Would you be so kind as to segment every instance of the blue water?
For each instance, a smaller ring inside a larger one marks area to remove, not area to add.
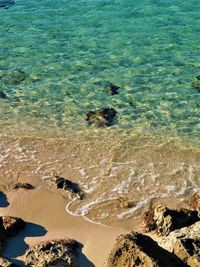
[[[77,129],[89,127],[85,119],[88,111],[106,107],[113,107],[117,112],[117,119],[112,128],[130,130],[134,132],[166,133],[171,136],[176,136],[198,141],[200,134],[200,90],[191,87],[192,82],[196,82],[196,76],[200,74],[200,2],[196,0],[100,0],[62,0],[58,1],[44,0],[18,0],[16,4],[7,9],[0,8],[0,90],[6,94],[7,98],[0,98],[0,128],[6,131],[39,131],[54,129],[58,132],[76,128]],[[120,87],[119,94],[113,95],[104,87],[107,80]],[[13,75],[18,78],[13,79]]]

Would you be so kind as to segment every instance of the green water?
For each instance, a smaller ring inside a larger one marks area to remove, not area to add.
[[[113,107],[117,112],[117,120],[111,129],[123,129],[138,132],[162,133],[188,139],[198,143],[200,134],[200,90],[191,87],[192,82],[196,81],[196,76],[200,74],[200,2],[196,0],[139,0],[72,0],[51,1],[47,0],[34,0],[30,1],[18,0],[15,5],[7,9],[0,8],[0,90],[6,94],[7,98],[0,98],[0,127],[3,132],[18,132],[49,131],[53,129],[60,132],[72,129],[85,129],[89,127],[85,121],[87,112],[106,107]],[[119,94],[113,96],[105,87],[106,80],[120,87]],[[19,75],[23,76],[20,81]]]

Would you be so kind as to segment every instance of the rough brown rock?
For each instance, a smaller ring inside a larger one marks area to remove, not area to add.
[[[5,230],[5,233],[7,237],[11,237],[16,235],[25,228],[25,223],[21,218],[6,216],[4,217],[2,217],[3,222],[3,226]]]
[[[135,202],[126,197],[120,197],[119,200],[119,205],[121,208],[125,208],[126,209],[131,208],[135,206]]]
[[[60,266],[65,267],[77,267],[76,254],[78,250],[79,246],[78,242],[74,240],[68,239],[62,239],[60,240],[55,240],[43,242],[32,247],[26,252],[25,259],[25,263],[28,265],[36,267],[43,267],[52,266],[56,267]]]
[[[50,181],[57,189],[63,189],[68,191],[76,195],[79,199],[83,199],[85,197],[85,193],[81,190],[78,184],[73,182],[69,180],[59,176],[57,176],[53,177]]]
[[[8,260],[1,256],[0,257],[0,267],[20,267],[18,265],[14,264]]]
[[[20,188],[29,190],[34,189],[36,188],[32,185],[28,183],[19,183],[21,182],[17,183],[11,188],[14,189],[20,189]]]
[[[108,260],[107,267],[123,267],[121,266],[130,267],[136,266],[151,267],[178,267],[187,266],[176,257],[176,256],[160,247],[158,245],[155,241],[149,237],[136,232],[132,232],[132,233],[124,235],[119,236],[115,245],[109,256]]]
[[[199,267],[200,265],[200,236],[199,239],[193,240],[195,239],[185,238],[178,238],[174,246],[173,251],[175,255],[176,255],[189,266],[192,267]]]
[[[192,209],[197,211],[198,213],[199,219],[200,217],[200,192],[198,192],[194,194],[191,198],[189,202],[190,206]]]
[[[184,209],[180,210],[172,210],[168,208],[164,205],[159,205],[154,208],[153,210],[152,208],[146,211],[143,217],[144,230],[148,232],[154,230],[160,235],[164,236],[169,234],[172,231],[186,226],[190,226],[191,225],[199,220],[197,211],[193,211]]]
[[[188,227],[186,227],[176,230],[172,232],[167,236],[163,237],[154,237],[158,243],[162,247],[170,252],[172,252],[178,256],[182,261],[184,261],[187,266],[194,267],[200,266],[200,221]]]

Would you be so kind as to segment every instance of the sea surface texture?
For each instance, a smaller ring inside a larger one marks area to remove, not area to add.
[[[174,197],[182,201],[185,197],[199,189],[200,165],[200,75],[200,0],[61,0],[57,1],[47,0],[0,0],[0,130],[1,136],[0,145],[1,151],[0,164],[2,177],[10,182],[18,177],[30,174],[45,179],[56,173],[77,180],[87,192],[87,198],[83,201],[73,199],[66,209],[73,214],[86,216],[89,220],[108,223],[107,218],[112,218],[112,222],[130,218],[157,197]],[[88,124],[87,117],[88,112],[98,110],[104,108],[112,108],[117,112],[111,126],[103,128]],[[124,209],[120,197],[132,200],[131,209]],[[56,141],[56,137],[63,137],[62,141]],[[14,134],[20,138],[9,139]],[[23,140],[25,135],[32,139]],[[51,140],[41,139],[50,136]],[[39,139],[34,139],[35,134]]]

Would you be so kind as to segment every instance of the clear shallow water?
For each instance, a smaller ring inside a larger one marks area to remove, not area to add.
[[[18,0],[16,4],[8,9],[0,9],[0,87],[7,95],[7,99],[0,99],[0,126],[5,132],[12,131],[38,131],[54,129],[59,132],[66,129],[88,127],[85,118],[88,111],[104,107],[114,107],[118,113],[117,122],[114,128],[119,129],[130,129],[136,132],[149,132],[167,133],[172,136],[186,137],[198,142],[200,131],[200,91],[192,88],[191,84],[200,72],[200,52],[199,48],[200,38],[199,32],[200,24],[200,3],[196,0],[187,1],[173,0],[144,0],[140,1],[132,0],[102,0],[72,1],[68,0],[54,1],[47,0],[33,1]],[[109,81],[121,87],[118,95],[112,96],[104,87],[105,81]],[[20,70],[25,73],[23,81],[17,82],[8,78]]]

